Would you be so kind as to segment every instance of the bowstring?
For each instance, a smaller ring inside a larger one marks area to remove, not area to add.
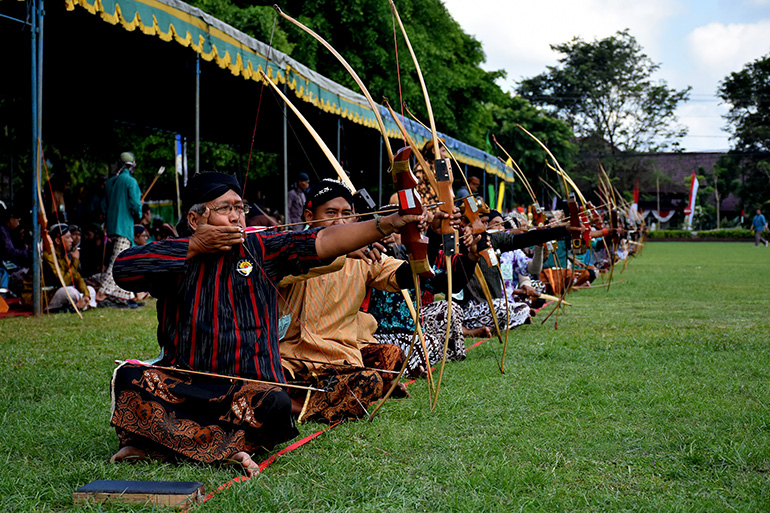
[[[404,117],[403,96],[400,69],[396,27],[395,15],[391,12],[392,23],[393,27],[394,42],[395,50],[395,54],[397,73],[397,79],[399,95],[399,103],[401,107],[401,114],[403,119]],[[407,144],[406,138],[407,137],[403,136],[403,143],[405,147]]]

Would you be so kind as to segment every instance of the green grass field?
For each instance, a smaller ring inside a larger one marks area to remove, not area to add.
[[[770,511],[770,300],[770,250],[743,243],[649,243],[640,257],[633,259],[608,292],[601,289],[583,290],[569,295],[574,307],[559,317],[559,330],[551,322],[523,327],[511,333],[504,376],[496,366],[503,347],[492,340],[469,352],[466,361],[448,364],[437,411],[431,413],[422,381],[410,386],[412,399],[389,402],[374,421],[342,424],[272,464],[263,474],[222,492],[197,510],[221,512],[302,511]],[[72,506],[71,494],[78,487],[96,479],[200,480],[211,490],[239,474],[233,467],[191,464],[108,464],[118,440],[109,425],[109,383],[115,359],[156,355],[154,307],[134,311],[91,311],[83,321],[72,315],[0,321],[0,455],[0,511],[155,511],[151,506],[106,505]],[[304,436],[324,426],[310,423],[299,428]]]

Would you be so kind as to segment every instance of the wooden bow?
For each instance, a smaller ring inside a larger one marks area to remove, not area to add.
[[[273,5],[279,15],[313,37],[332,53],[348,72],[359,87],[367,100],[377,121],[391,167],[391,173],[399,191],[399,208],[405,213],[422,214],[422,207],[419,195],[415,191],[416,180],[408,167],[408,153],[405,160],[402,154],[397,160],[393,153],[379,109],[373,100],[366,86],[352,67],[336,49],[312,29],[284,13],[278,6]],[[410,224],[401,230],[401,240],[410,257],[410,266],[415,287],[417,310],[407,291],[403,289],[401,292],[415,324],[415,329],[406,360],[391,387],[369,417],[370,421],[396,388],[405,370],[414,349],[415,335],[421,342],[425,357],[429,383],[429,394],[432,387],[432,376],[429,356],[425,339],[419,323],[420,293],[419,275],[432,277],[433,273],[427,258],[427,243],[416,225]],[[374,210],[373,201],[369,200],[370,210]],[[403,164],[406,159],[406,168]]]
[[[44,251],[50,252],[53,257],[56,277],[65,291],[67,297],[76,314],[82,319],[82,315],[70,293],[67,285],[64,280],[54,245],[53,241],[48,231],[48,221],[42,196],[41,173],[41,168],[40,164],[42,160],[41,142],[38,137],[37,142],[36,169],[37,177],[37,192],[39,205],[38,218],[43,246]],[[42,258],[40,262],[42,272]],[[41,278],[43,274],[41,271]]]
[[[426,106],[433,139],[434,161],[433,178],[430,182],[442,203],[440,210],[447,214],[450,218],[442,220],[440,232],[443,239],[443,246],[447,276],[447,311],[446,320],[447,324],[442,359],[433,399],[432,409],[435,409],[445,366],[451,330],[452,300],[452,256],[456,254],[458,249],[458,240],[457,233],[451,225],[450,219],[454,212],[454,193],[452,187],[453,178],[451,163],[446,159],[440,157],[439,143],[432,108],[422,72],[409,38],[393,0],[389,0],[392,12],[399,26],[416,69]],[[427,165],[423,169],[427,176],[431,176],[430,169]]]
[[[503,289],[505,283],[497,256],[489,241],[489,235],[486,227],[480,218],[478,205],[476,199],[472,194],[462,199],[463,203],[463,215],[468,221],[468,226],[474,236],[481,235],[481,239],[477,246],[477,252],[484,260],[488,267],[497,269]],[[502,335],[493,298],[487,282],[479,263],[478,262],[473,270],[491,313],[496,335],[503,346],[503,351],[500,363],[500,370],[504,375],[504,363],[508,343],[510,319],[510,307],[507,294],[504,294],[506,309],[506,319],[505,342]],[[466,176],[451,150],[444,144],[443,146],[459,171],[467,189],[470,193],[470,186]],[[406,110],[413,119],[433,134],[432,130],[419,120],[407,107]]]

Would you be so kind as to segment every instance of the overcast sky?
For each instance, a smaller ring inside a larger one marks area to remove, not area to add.
[[[556,65],[559,55],[550,49],[550,45],[564,43],[577,36],[586,41],[607,37],[627,27],[642,46],[645,52],[661,68],[653,78],[666,80],[671,88],[681,89],[689,85],[693,87],[690,101],[678,110],[679,121],[689,128],[689,135],[682,141],[685,151],[727,150],[730,145],[722,116],[727,110],[715,95],[719,82],[731,72],[740,70],[745,64],[770,53],[770,0],[444,0],[447,9],[464,30],[481,41],[487,57],[485,69],[505,69],[508,77],[500,86],[509,91],[519,80],[545,72],[547,65]]]

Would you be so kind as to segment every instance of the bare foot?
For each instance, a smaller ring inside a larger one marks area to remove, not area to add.
[[[248,453],[241,451],[228,458],[241,464],[245,470],[248,476],[251,477],[253,472],[259,469],[258,464],[254,462]]]
[[[489,328],[485,326],[474,329],[463,329],[463,335],[478,338],[486,338],[491,337],[491,332]]]
[[[137,461],[145,459],[147,453],[142,449],[137,448],[132,446],[126,446],[121,448],[118,452],[113,455],[110,460],[111,463],[119,462],[125,460]]]

